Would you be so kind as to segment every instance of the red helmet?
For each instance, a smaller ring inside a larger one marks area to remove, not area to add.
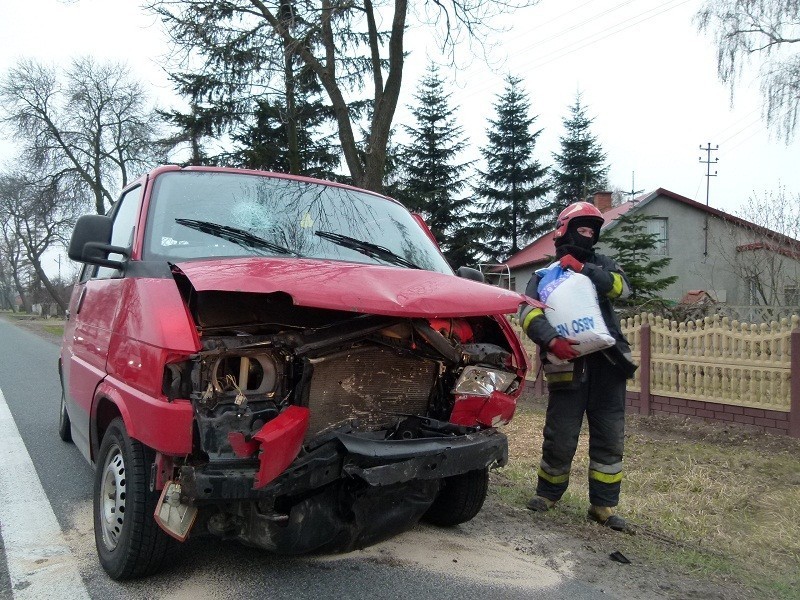
[[[594,243],[599,237],[599,233],[604,221],[602,214],[597,207],[588,202],[577,202],[567,206],[559,215],[557,221],[553,239],[556,240],[566,235],[570,222],[579,220],[580,226],[590,226],[595,230]]]

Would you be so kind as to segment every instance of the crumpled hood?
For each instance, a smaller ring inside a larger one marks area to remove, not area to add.
[[[300,306],[379,315],[421,318],[449,318],[514,313],[526,298],[518,293],[451,275],[422,270],[311,259],[257,257],[204,260],[177,263],[176,267],[187,277],[197,292],[214,291],[261,293],[267,294],[281,292],[290,295],[294,304]]]

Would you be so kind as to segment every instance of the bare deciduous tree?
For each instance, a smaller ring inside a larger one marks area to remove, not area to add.
[[[30,301],[27,297],[24,275],[26,269],[32,269],[34,275],[64,312],[67,307],[67,302],[44,270],[43,257],[48,250],[65,243],[65,235],[70,231],[74,224],[78,202],[64,200],[71,197],[68,191],[51,183],[45,186],[17,175],[7,176],[0,177],[0,233],[2,237],[3,253],[15,284],[26,310],[30,310]]]
[[[767,192],[760,196],[754,193],[737,215],[746,221],[738,223],[731,222],[724,238],[712,241],[719,249],[726,268],[745,284],[748,297],[742,299],[749,305],[783,306],[800,304],[800,197],[787,193],[784,187],[779,187],[777,191]],[[735,245],[731,247],[730,240],[735,240]]]
[[[8,272],[8,264],[6,259],[2,235],[2,225],[0,225],[0,309],[14,309],[14,295],[15,289],[10,275]]]
[[[478,0],[430,0],[414,3],[403,0],[153,0],[149,7],[160,15],[173,42],[190,57],[203,56],[209,72],[225,74],[225,81],[213,82],[221,87],[243,85],[270,69],[283,77],[288,56],[313,72],[324,90],[334,111],[342,152],[353,183],[372,190],[382,190],[388,140],[400,93],[406,49],[406,34],[413,25],[430,26],[438,30],[443,48],[452,52],[455,44],[464,38],[480,40],[495,15],[521,7],[535,4],[536,0],[504,0],[493,2]],[[363,103],[352,97],[361,90],[371,93],[364,143],[356,138],[361,124]]]
[[[7,217],[4,210],[0,207],[0,259],[4,276],[4,288],[9,296],[17,295],[25,312],[31,311],[25,281],[29,279],[28,275],[30,271],[29,266],[24,259],[21,241],[16,234],[13,224]],[[15,298],[11,298],[12,304]]]
[[[730,86],[732,100],[735,87],[745,67],[753,60],[758,60],[762,94],[765,100],[765,116],[768,124],[774,127],[787,142],[792,139],[797,123],[800,106],[800,55],[798,51],[800,39],[800,0],[707,0],[694,17],[699,29],[712,33],[717,50],[718,75],[722,81]]]
[[[738,216],[773,231],[796,240],[800,240],[800,193],[789,193],[784,185],[779,185],[775,191],[767,191],[763,195],[759,195],[754,192],[742,209],[738,212]]]
[[[3,122],[12,131],[32,169],[57,182],[67,182],[93,199],[95,210],[101,214],[114,203],[116,190],[128,183],[129,179],[158,162],[153,143],[156,119],[141,85],[132,78],[127,67],[117,63],[99,63],[90,58],[80,58],[72,61],[71,67],[60,78],[58,70],[31,59],[22,59],[7,72],[0,83]],[[43,180],[42,184],[46,186],[51,183]]]

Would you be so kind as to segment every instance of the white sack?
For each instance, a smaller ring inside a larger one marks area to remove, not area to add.
[[[541,279],[539,289],[540,300],[547,305],[544,314],[548,321],[556,330],[560,336],[578,341],[578,345],[573,346],[580,356],[613,346],[615,341],[608,331],[600,310],[595,286],[587,276],[568,270],[563,270],[557,262],[540,272]],[[555,364],[566,363],[548,352],[548,360]]]

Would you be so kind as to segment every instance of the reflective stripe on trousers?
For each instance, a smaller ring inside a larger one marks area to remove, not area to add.
[[[551,385],[544,431],[544,436],[537,488],[537,494],[553,500],[558,500],[567,488],[571,464],[576,450],[583,419],[585,413],[589,426],[589,455],[590,459],[589,486],[590,503],[599,506],[617,506],[619,499],[620,485],[622,478],[622,461],[624,441],[625,379],[599,352],[576,360],[574,378],[570,385],[556,387]]]

